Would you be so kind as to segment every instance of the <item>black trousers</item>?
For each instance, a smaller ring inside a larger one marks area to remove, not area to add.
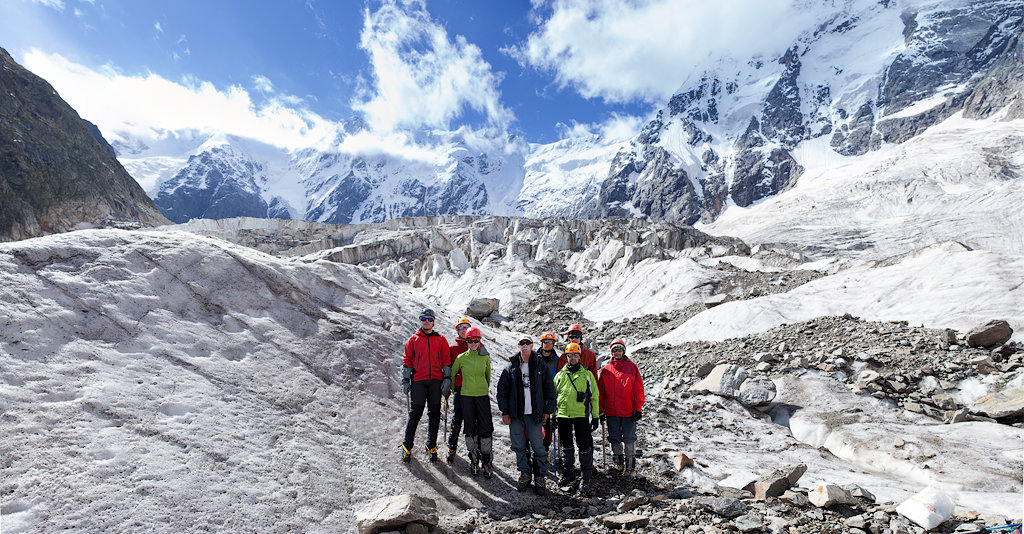
[[[465,435],[470,437],[489,438],[493,436],[493,423],[491,412],[490,400],[488,396],[473,397],[465,396],[461,396],[463,410],[465,430]]]
[[[462,404],[460,400],[461,396],[461,386],[454,386],[453,391],[454,393],[453,398],[454,402],[453,409],[453,417],[450,424],[449,433],[448,444],[451,449],[456,449],[458,442],[458,436],[463,423],[463,415]]]
[[[404,444],[407,450],[412,451],[415,438],[415,434],[425,406],[428,407],[428,427],[427,448],[435,448],[440,421],[441,387],[441,380],[437,379],[414,381],[411,387],[411,407],[405,433]]]
[[[561,462],[563,473],[571,477],[574,473],[574,457],[573,436],[575,433],[575,441],[579,449],[580,469],[584,480],[590,480],[593,470],[593,440],[589,423],[586,417],[578,418],[558,418],[557,423],[562,455]]]

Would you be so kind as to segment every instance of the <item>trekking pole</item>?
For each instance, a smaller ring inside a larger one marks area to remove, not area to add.
[[[444,439],[445,443],[448,443],[448,434],[449,430],[448,425],[448,414],[449,398],[446,396],[444,406]]]
[[[558,441],[558,428],[556,416],[557,414],[557,405],[551,417],[552,431],[552,444],[554,461],[552,467],[552,472],[555,476],[552,478],[556,481],[559,467],[559,451],[560,445]]]
[[[606,446],[607,444],[605,432],[605,422],[601,420],[602,438],[602,469],[607,473],[606,452]]]

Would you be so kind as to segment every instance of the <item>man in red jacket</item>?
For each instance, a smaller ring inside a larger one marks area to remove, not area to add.
[[[598,374],[596,355],[595,352],[587,348],[583,348],[582,337],[582,327],[578,324],[573,324],[568,328],[567,335],[567,343],[578,343],[582,349],[580,360],[581,365],[591,371],[596,378]],[[561,370],[567,362],[567,357],[563,352],[558,361],[557,370]]]
[[[602,369],[598,379],[600,416],[608,425],[608,439],[611,444],[616,472],[621,473],[628,478],[633,476],[635,469],[635,460],[636,424],[641,419],[644,402],[644,389],[638,366],[625,356],[625,342],[621,339],[615,339],[610,346],[612,358]]]
[[[403,445],[403,462],[409,463],[417,427],[422,415],[425,404],[428,408],[428,434],[426,448],[430,462],[437,462],[436,440],[440,422],[441,392],[451,385],[451,361],[449,345],[444,336],[434,331],[434,311],[427,307],[420,314],[421,327],[410,337],[405,346],[403,358],[403,389],[406,394],[411,396],[409,414]]]

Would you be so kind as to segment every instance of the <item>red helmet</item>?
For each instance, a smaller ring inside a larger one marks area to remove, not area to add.
[[[478,340],[482,337],[479,328],[475,327],[470,327],[465,334],[465,339],[468,340],[473,339]]]
[[[569,343],[565,349],[566,354],[580,354],[581,350],[580,345],[576,343]]]
[[[579,324],[573,324],[568,328],[567,333],[567,335],[573,332],[579,332],[581,335],[583,331],[581,327]]]
[[[620,338],[618,338],[611,342],[611,343],[609,347],[613,351],[617,344],[618,345],[622,347],[623,351],[625,351],[626,345],[624,341]]]

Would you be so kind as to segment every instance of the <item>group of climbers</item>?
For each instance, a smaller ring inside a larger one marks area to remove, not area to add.
[[[594,431],[606,424],[614,462],[612,472],[629,478],[635,474],[636,423],[641,419],[645,393],[639,369],[625,354],[625,342],[619,338],[610,343],[611,360],[598,371],[596,353],[583,345],[583,329],[575,323],[566,330],[567,342],[561,355],[556,350],[557,335],[550,330],[540,335],[541,348],[535,351],[532,337],[523,337],[501,373],[496,388],[496,402],[503,424],[509,427],[511,447],[519,474],[516,490],[525,491],[532,486],[538,495],[546,494],[549,474],[558,475],[558,487],[576,488],[583,494],[591,492],[594,467]],[[408,420],[402,450],[402,461],[410,463],[416,430],[425,407],[429,410],[426,450],[430,462],[437,462],[437,435],[440,424],[441,402],[454,392],[454,409],[446,459],[449,464],[456,459],[460,426],[464,436],[472,475],[493,476],[493,426],[490,401],[491,361],[479,330],[464,317],[456,323],[456,341],[450,346],[444,336],[434,330],[435,313],[427,307],[420,315],[420,328],[407,341],[403,357],[403,389],[408,399]],[[579,477],[575,466],[578,452]]]

